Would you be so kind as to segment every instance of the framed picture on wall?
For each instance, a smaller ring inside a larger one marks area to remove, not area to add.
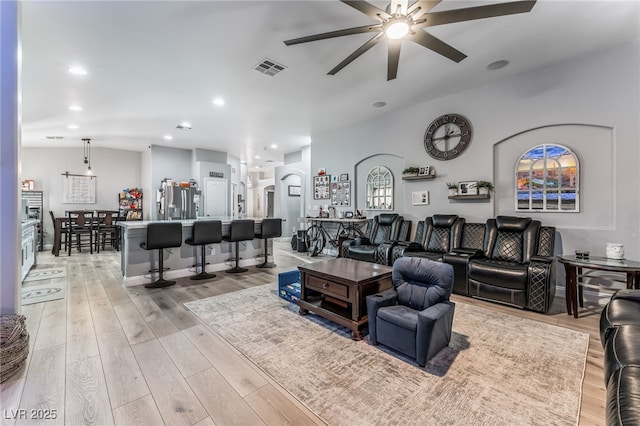
[[[289,185],[288,188],[288,195],[291,196],[301,196],[301,186],[291,185]]]
[[[463,182],[459,182],[458,187],[458,195],[477,195],[478,193],[477,182],[475,181],[467,181]]]
[[[427,191],[420,191],[416,192],[412,192],[412,204],[415,205],[428,205],[429,203],[429,192]]]
[[[421,166],[419,169],[418,177],[419,176],[429,176],[430,174],[430,166]]]
[[[345,182],[335,182],[331,184],[331,191],[332,195],[331,204],[334,206],[351,206],[351,194],[350,190],[351,188],[350,181]]]
[[[349,175],[346,173],[342,173],[344,174],[340,174],[340,179],[338,179],[342,182],[348,181],[349,179],[348,180]]]
[[[313,178],[314,190],[314,199],[330,199],[330,191],[331,175],[320,175]]]

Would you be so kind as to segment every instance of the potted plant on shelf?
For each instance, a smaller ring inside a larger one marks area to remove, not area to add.
[[[419,171],[419,167],[415,167],[411,166],[413,167],[408,167],[403,170],[402,172],[403,176],[417,176]]]
[[[453,196],[457,195],[458,184],[456,183],[447,182],[446,184],[448,188],[449,192],[449,196]]]
[[[491,182],[487,181],[482,181],[482,180],[477,182],[478,193],[481,194],[485,195],[487,194],[494,188]]]

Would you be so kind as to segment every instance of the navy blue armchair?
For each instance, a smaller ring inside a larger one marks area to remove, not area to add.
[[[449,300],[452,290],[454,278],[454,271],[451,265],[417,257],[403,257],[394,262],[392,274],[393,289],[366,297],[370,340],[373,345],[382,344],[415,359],[419,366],[423,367],[428,360],[449,344],[451,337],[455,304]]]

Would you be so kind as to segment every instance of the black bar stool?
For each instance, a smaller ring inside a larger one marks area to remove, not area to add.
[[[186,244],[194,246],[199,245],[201,246],[201,272],[198,274],[190,277],[191,280],[200,280],[212,278],[217,275],[205,272],[206,266],[206,245],[209,244],[220,243],[222,240],[222,222],[218,220],[199,220],[194,222],[191,237],[185,240]],[[196,273],[198,264],[196,254]]]
[[[262,220],[261,224],[261,228],[260,232],[255,234],[255,238],[264,239],[264,256],[265,258],[263,263],[255,267],[259,268],[272,268],[276,266],[276,264],[272,262],[268,262],[268,239],[282,236],[282,218],[267,218]]]
[[[228,273],[239,273],[248,271],[248,269],[239,267],[240,252],[239,251],[239,242],[253,240],[254,238],[254,230],[255,224],[254,220],[243,219],[241,220],[233,220],[229,226],[229,234],[223,237],[223,241],[235,242],[235,266],[232,268],[225,271]]]
[[[180,247],[182,244],[182,225],[178,222],[164,222],[160,223],[151,223],[147,225],[146,243],[140,243],[140,247],[146,250],[153,250],[157,249],[159,252],[159,267],[157,271],[159,272],[159,280],[144,285],[147,288],[160,288],[174,285],[177,281],[168,281],[163,278],[164,267],[163,266],[163,250],[166,248]],[[150,272],[156,272],[153,268]]]

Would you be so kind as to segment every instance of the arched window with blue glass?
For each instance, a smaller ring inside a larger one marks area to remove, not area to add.
[[[579,212],[579,164],[578,157],[567,147],[556,144],[541,144],[530,149],[520,157],[516,166],[516,211],[565,212]]]

